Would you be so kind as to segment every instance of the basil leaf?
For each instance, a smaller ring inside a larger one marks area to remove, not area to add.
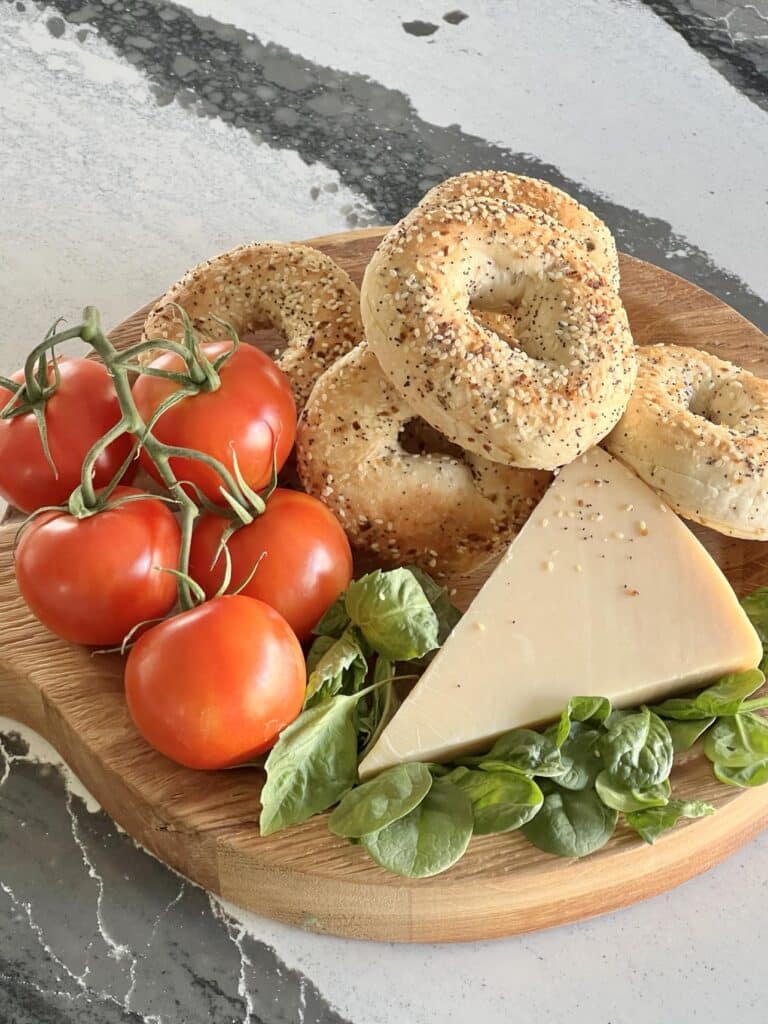
[[[601,740],[600,748],[608,778],[619,787],[637,789],[646,789],[666,779],[671,771],[674,751],[670,734],[661,718],[646,708],[636,712],[614,712],[607,724],[607,730]]]
[[[606,844],[614,832],[618,816],[616,811],[606,807],[592,790],[570,791],[554,787],[545,795],[543,805],[534,818],[522,827],[523,833],[532,844],[546,852],[565,857],[578,857],[585,856],[599,849]]]
[[[350,620],[345,607],[345,594],[341,594],[329,608],[311,632],[316,636],[325,636],[339,638],[349,624]]]
[[[390,768],[374,778],[347,792],[328,820],[328,826],[331,832],[341,837],[358,838],[379,830],[403,817],[420,804],[432,786],[432,776],[425,764],[409,763]]]
[[[567,771],[557,778],[558,785],[569,790],[581,790],[593,785],[596,778],[603,768],[600,744],[602,733],[597,729],[576,722],[570,728],[570,735],[560,748],[561,756]]]
[[[626,822],[642,837],[645,842],[652,844],[660,835],[674,827],[681,818],[697,818],[714,813],[715,808],[711,805],[701,801],[670,800],[665,806],[653,807],[627,813],[625,817]]]
[[[671,786],[668,779],[644,790],[617,786],[606,772],[601,772],[595,780],[595,791],[602,802],[608,807],[625,813],[639,810],[646,807],[654,807],[667,805],[671,794]]]
[[[377,832],[362,837],[362,843],[375,861],[381,866],[403,877],[418,878],[431,876],[446,870],[459,860],[466,850],[472,834],[473,824],[472,804],[464,792],[445,778],[437,778],[421,803],[408,814]]]
[[[346,593],[345,606],[352,622],[359,627],[367,641],[375,651],[392,661],[406,661],[418,658],[438,646],[438,619],[421,587],[411,572],[403,568],[385,572],[377,570],[351,583]]]
[[[611,702],[605,697],[588,697],[578,696],[570,699],[557,724],[554,734],[554,741],[557,746],[561,746],[568,738],[573,721],[582,723],[591,720],[600,723],[604,722],[611,713]]]
[[[493,745],[490,751],[482,757],[465,759],[460,762],[494,770],[501,764],[525,774],[546,777],[554,777],[564,774],[566,767],[562,760],[560,751],[551,738],[543,734],[527,729],[514,729],[502,735]]]
[[[706,737],[704,744],[704,753],[712,762],[728,768],[743,768],[768,758],[768,720],[754,713],[743,713],[718,720]]]
[[[688,751],[715,721],[714,716],[704,719],[685,721],[669,720],[665,723],[672,739],[673,747],[675,754]]]
[[[534,817],[542,805],[543,795],[539,787],[527,776],[511,771],[480,771],[458,766],[447,779],[465,792],[472,802],[474,818],[474,833],[480,835],[507,832],[519,828]]]
[[[348,628],[337,641],[327,636],[320,636],[314,641],[307,656],[307,665],[309,676],[304,702],[305,708],[315,705],[320,701],[329,699],[343,690],[352,694],[360,689],[364,683],[368,672],[368,666],[365,654],[353,629]]]
[[[436,583],[428,573],[416,566],[407,566],[408,571],[416,578],[437,618],[438,626],[437,646],[441,647],[461,617],[461,613],[450,600],[447,588]],[[424,668],[434,656],[435,652],[431,650],[418,660]]]
[[[703,690],[694,697],[674,698],[652,707],[651,710],[662,717],[683,721],[737,714],[745,698],[760,688],[766,680],[763,674],[758,668],[740,673],[727,675],[713,685]]]
[[[768,758],[756,760],[747,765],[739,767],[730,767],[717,762],[713,766],[713,770],[716,777],[720,782],[729,785],[744,788],[760,786],[768,783]]]
[[[357,696],[340,695],[301,713],[297,719],[282,731],[265,764],[267,779],[261,794],[260,832],[264,836],[303,821],[335,804],[357,781],[357,736],[353,721]]]
[[[768,645],[768,587],[761,587],[741,599],[740,603],[755,629],[764,649],[764,655],[759,668],[764,672],[768,672],[768,654],[765,650]]]

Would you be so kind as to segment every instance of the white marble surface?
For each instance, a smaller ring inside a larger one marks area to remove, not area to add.
[[[60,312],[73,320],[86,302],[100,306],[108,324],[134,310],[196,260],[248,238],[301,238],[390,217],[420,183],[454,170],[468,152],[514,153],[513,166],[549,165],[605,205],[623,246],[707,283],[765,325],[768,290],[768,114],[701,51],[647,6],[626,0],[464,2],[459,26],[441,20],[452,5],[429,0],[344,0],[312,5],[303,0],[191,0],[209,37],[231,40],[234,25],[273,47],[252,57],[265,76],[242,85],[245,107],[270,109],[235,128],[182,92],[168,102],[166,79],[126,57],[127,50],[106,40],[105,4],[18,5],[1,0],[0,22],[0,371],[9,371]],[[0,1022],[136,1020],[190,1024],[200,1021],[351,1021],[355,1024],[499,1024],[513,1019],[561,1024],[672,1024],[764,1021],[768,994],[763,951],[768,945],[768,836],[755,841],[722,865],[673,892],[601,919],[520,938],[452,947],[367,945],[314,936],[226,908],[224,918],[195,902],[206,930],[223,921],[237,955],[230,1003],[173,973],[186,956],[190,975],[210,976],[211,958],[186,942],[195,932],[189,916],[154,964],[168,964],[169,982],[145,980],[153,966],[128,927],[143,888],[141,871],[111,899],[101,879],[126,857],[129,841],[71,795],[72,852],[91,888],[54,897],[23,874],[4,886],[10,924],[0,935]],[[301,63],[333,69],[350,104],[403,131],[376,157],[362,121],[352,123],[347,151],[340,156],[331,113],[315,101],[318,138],[305,140],[306,97],[300,98]],[[30,1016],[4,1016],[2,964],[29,937]],[[13,790],[0,788],[0,881],[4,854],[19,857],[27,827],[46,833],[46,821],[27,824]],[[15,774],[34,789],[52,784],[23,756],[0,758],[0,786],[12,787]],[[93,922],[91,975],[72,945],[61,917]],[[174,60],[192,51],[173,34],[189,9],[151,2],[151,9],[171,11],[162,45]],[[162,918],[186,890],[174,880],[167,900],[147,905],[148,950]],[[409,163],[408,151],[425,140],[435,128],[430,167]],[[275,139],[290,118],[291,96],[297,96],[296,149]],[[38,958],[62,964],[56,984],[38,979]],[[430,36],[413,36],[402,27],[416,19],[439,26]],[[260,999],[260,971],[268,971],[276,995],[268,1006]],[[33,757],[55,761],[55,754],[31,737]],[[99,829],[91,854],[77,827]],[[403,184],[388,182],[392,167],[403,167]],[[159,879],[162,870],[147,859],[146,876]],[[310,1014],[303,985],[318,992]],[[192,71],[176,83],[194,92]],[[749,6],[768,19],[765,0]],[[196,50],[188,60],[205,67]]]

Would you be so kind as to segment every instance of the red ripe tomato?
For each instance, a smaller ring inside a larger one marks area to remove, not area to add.
[[[241,596],[219,597],[161,623],[142,635],[131,651],[126,664],[125,685],[129,710],[139,731],[151,745],[171,759],[194,769],[221,769],[249,761],[271,747],[282,729],[301,712],[306,682],[305,662],[298,640],[282,617],[262,602]]]
[[[63,505],[80,481],[81,464],[90,447],[121,419],[121,412],[110,376],[103,365],[92,360],[63,358],[58,362],[61,378],[59,387],[46,403],[45,412],[49,448],[58,476],[54,473],[45,457],[35,417],[32,412],[0,421],[0,496],[20,510],[28,513],[47,505]],[[133,438],[126,434],[109,446],[96,463],[94,481],[96,488],[104,486],[112,479],[129,452]],[[12,397],[8,389],[0,388],[0,410]],[[15,381],[23,382],[23,372],[18,372],[11,377]],[[53,369],[49,365],[49,383],[53,380]]]
[[[119,644],[130,630],[143,621],[164,616],[172,609],[176,599],[176,581],[173,575],[160,569],[178,567],[181,530],[167,506],[156,499],[147,498],[110,509],[81,520],[61,512],[42,513],[23,530],[16,554],[16,573],[19,589],[30,609],[45,626],[66,640],[93,646],[111,646]],[[114,498],[142,492],[132,488],[117,487]]]
[[[266,512],[251,524],[236,531],[227,543],[232,565],[232,589],[237,589],[248,576],[258,561],[258,568],[242,593],[263,601],[277,610],[288,622],[301,640],[308,638],[314,626],[351,580],[353,569],[352,554],[345,532],[336,518],[320,501],[304,493],[278,489],[268,499]],[[224,555],[211,567],[227,522],[219,516],[204,515],[195,529],[190,556],[190,574],[210,596],[217,592],[223,581],[225,564]]]
[[[233,472],[233,446],[243,478],[255,490],[265,487],[271,477],[273,452],[275,445],[278,469],[282,467],[293,445],[296,427],[296,409],[289,380],[268,356],[254,347],[245,344],[240,346],[220,371],[221,386],[218,390],[187,397],[162,415],[153,429],[154,436],[168,445],[192,448],[218,459],[229,471]],[[168,379],[144,375],[139,377],[133,388],[134,401],[146,423],[161,403],[181,387],[178,383]],[[194,482],[213,501],[224,504],[219,488],[223,483],[219,474],[198,460],[177,458],[169,460],[178,480]],[[174,353],[162,353],[151,366],[178,372],[184,369],[182,359]],[[202,345],[203,352],[211,360],[231,348],[231,341]],[[158,473],[145,451],[141,454],[142,465],[158,480]]]

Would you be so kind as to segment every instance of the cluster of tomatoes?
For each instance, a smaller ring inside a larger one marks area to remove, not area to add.
[[[207,509],[197,520],[189,549],[188,574],[208,599],[175,614],[182,534],[171,503],[130,484],[139,466],[159,480],[157,469],[144,447],[133,462],[129,457],[137,438],[125,433],[106,446],[94,464],[93,487],[106,488],[127,461],[128,468],[101,511],[82,516],[69,513],[65,502],[80,483],[83,459],[94,444],[122,419],[121,407],[111,376],[102,364],[86,359],[60,359],[56,369],[58,385],[44,404],[47,456],[34,410],[0,419],[0,495],[19,510],[35,514],[23,528],[15,555],[19,590],[35,616],[63,639],[96,647],[118,646],[134,630],[138,638],[128,655],[124,674],[128,707],[139,730],[160,752],[192,768],[220,768],[246,762],[265,751],[302,708],[307,674],[301,644],[352,578],[352,556],[344,530],[322,503],[301,492],[278,487],[267,497],[265,512],[234,531],[226,542],[228,558],[221,558],[221,536],[233,526],[221,499],[221,479],[208,462],[181,457],[169,459],[177,480]],[[162,413],[151,428],[153,436],[170,448],[192,449],[219,461],[255,492],[264,488],[291,453],[296,429],[296,409],[288,380],[266,355],[248,345],[234,350],[220,370],[218,389],[191,394]],[[144,422],[150,424],[157,410],[181,386],[178,356],[166,351],[151,365],[167,375],[140,375],[132,386],[132,399]],[[202,346],[206,356],[213,361],[230,342]],[[0,409],[12,401],[14,393],[0,387]],[[220,594],[229,561],[232,581],[225,595]],[[22,372],[10,379],[23,382]]]

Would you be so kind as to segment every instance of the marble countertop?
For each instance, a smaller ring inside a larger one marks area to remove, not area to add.
[[[714,0],[537,0],[460,0],[460,9],[438,0],[261,0],[193,0],[186,6],[159,0],[0,0],[0,369],[10,370],[58,313],[74,318],[85,303],[99,305],[108,324],[126,316],[199,259],[247,239],[300,238],[401,217],[431,184],[462,169],[494,166],[546,177],[586,202],[610,223],[621,249],[674,271],[707,288],[768,330],[768,0],[739,4]],[[763,950],[768,944],[768,835],[675,892],[591,922],[502,941],[445,947],[372,945],[312,935],[225,906],[139,850],[96,805],[46,744],[16,723],[0,719],[0,1024],[204,1024],[342,1024],[500,1024],[513,1018],[567,1024],[659,1024],[697,1021],[763,1022],[768,991]]]

